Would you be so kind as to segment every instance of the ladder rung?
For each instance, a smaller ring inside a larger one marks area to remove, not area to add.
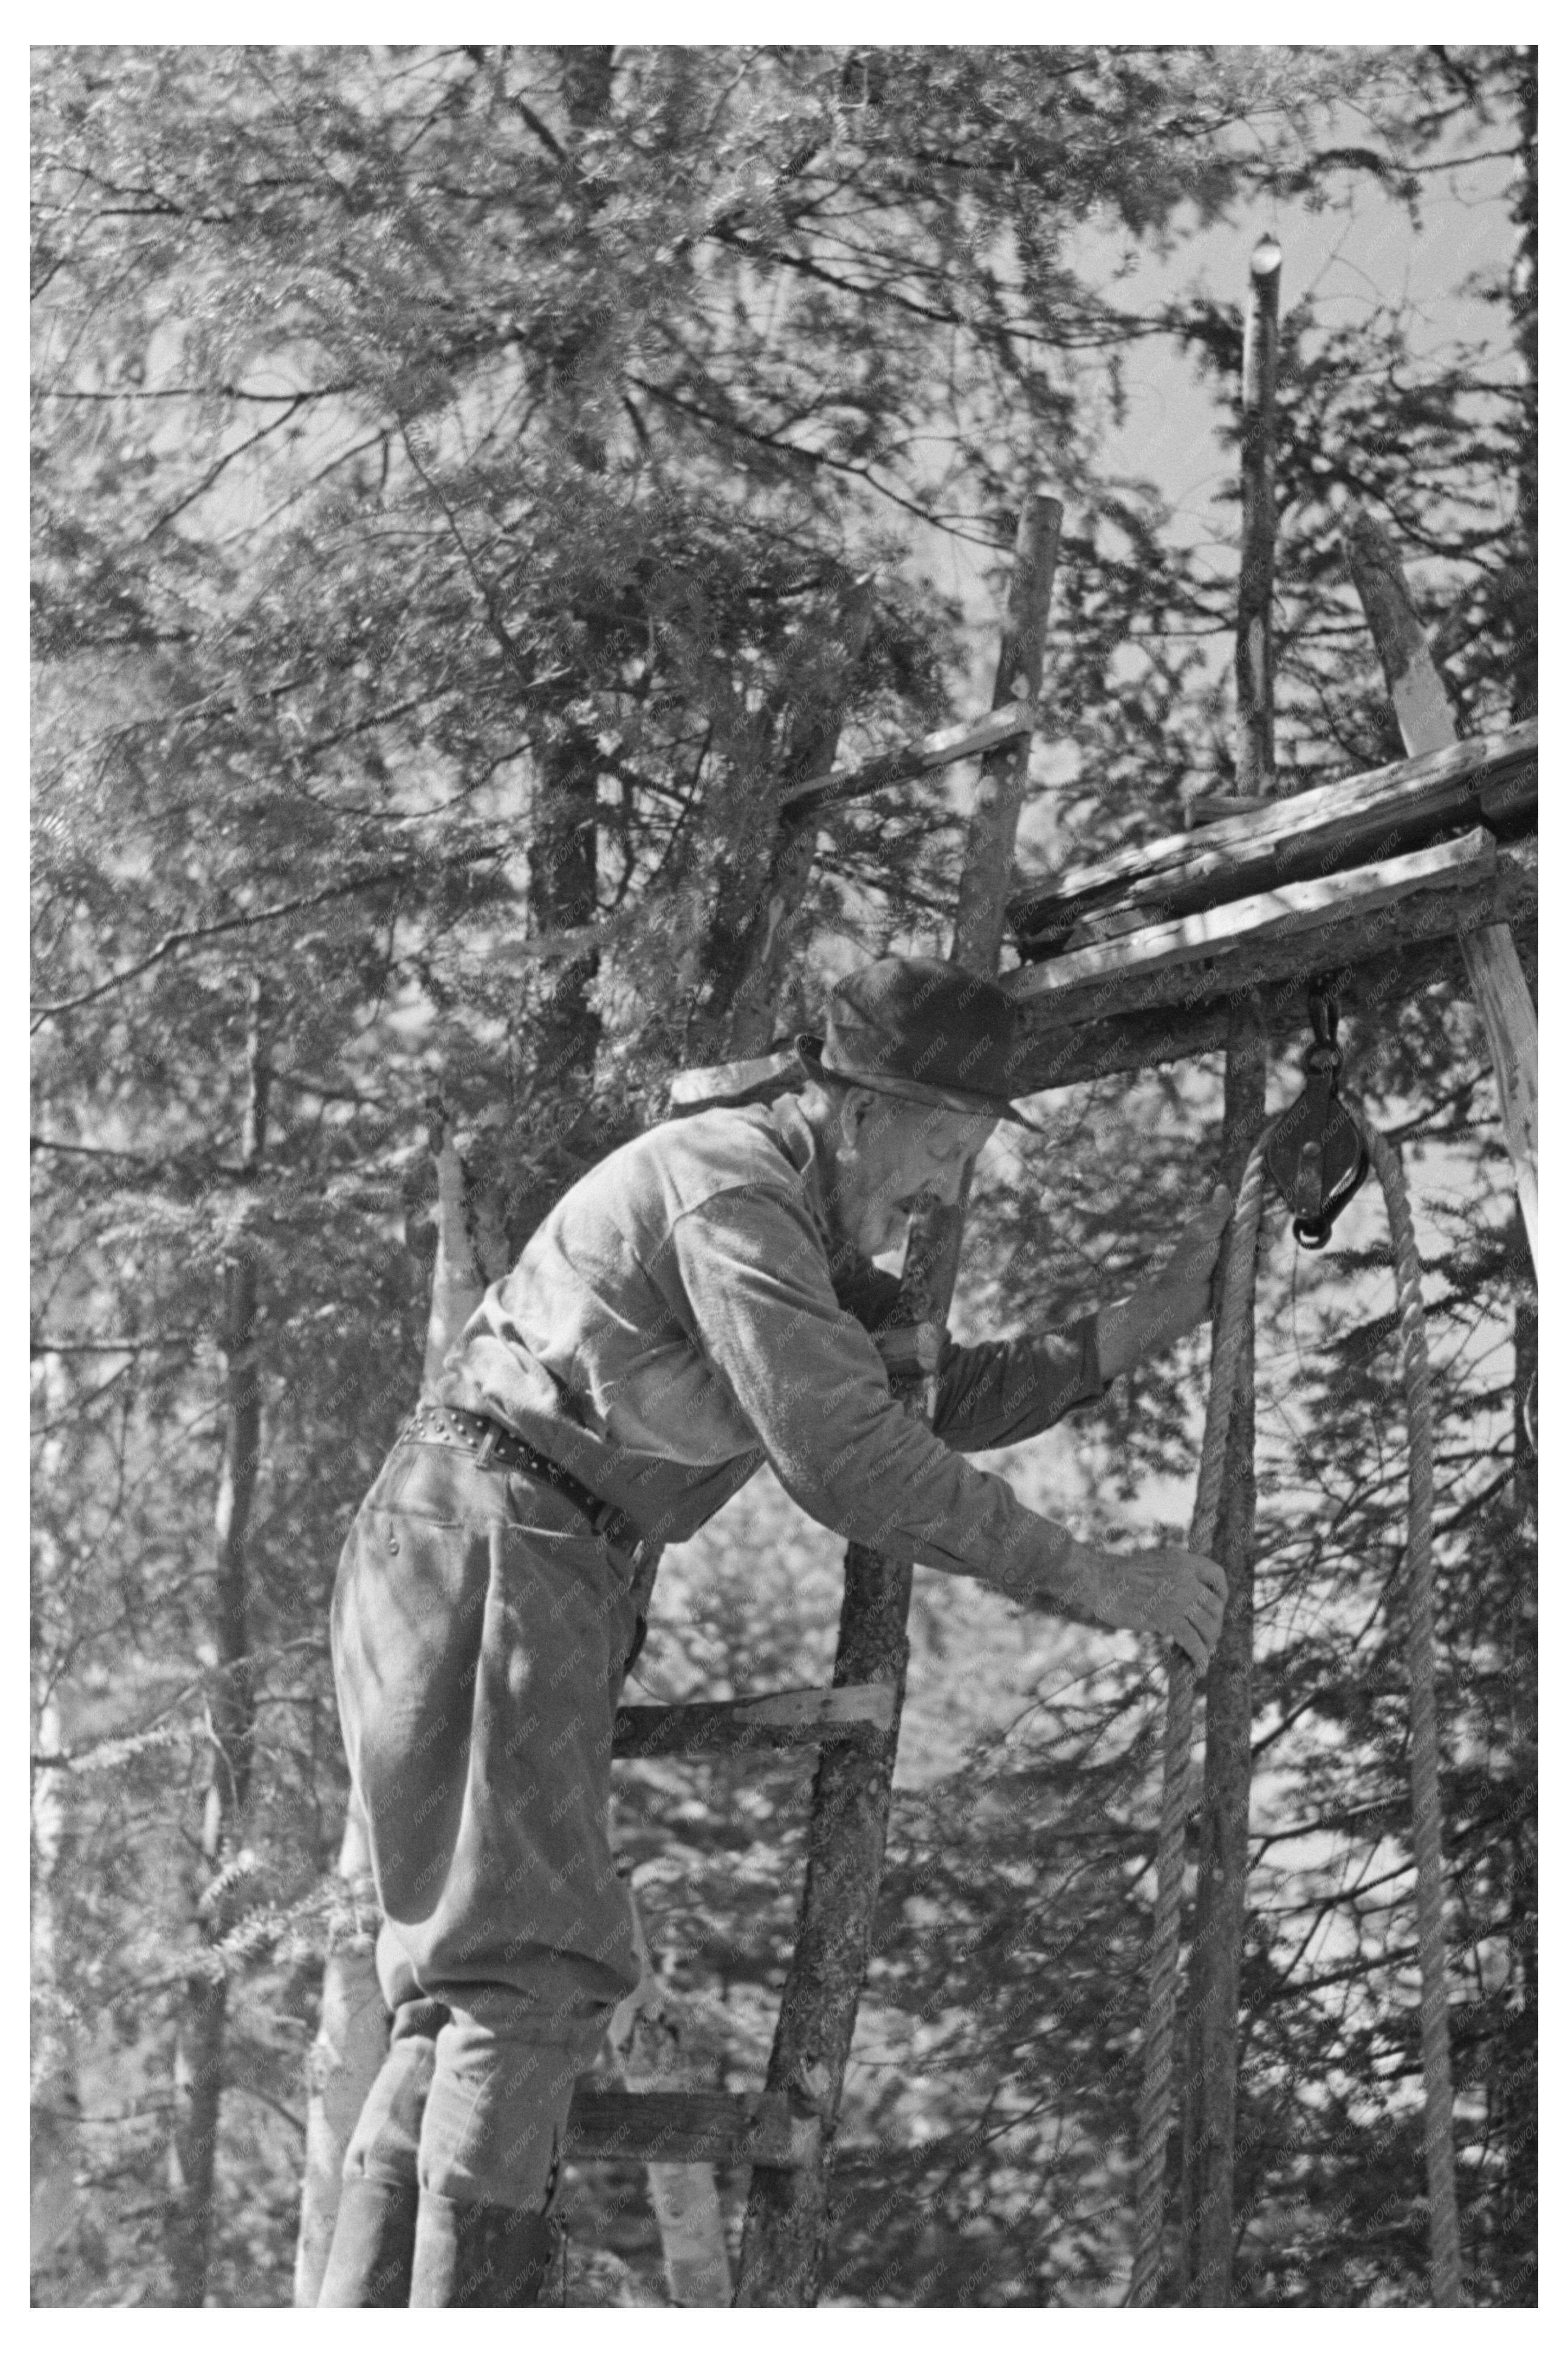
[[[809,2168],[818,2160],[821,2126],[815,2117],[796,2117],[779,2094],[740,2095],[684,2091],[640,2093],[578,2083],[567,2127],[566,2154],[575,2159],[626,2158],[643,2163],[762,2165],[789,2168]]]
[[[893,1688],[885,1683],[805,1688],[733,1701],[690,1703],[666,1706],[630,1705],[617,1709],[612,1754],[622,1758],[662,1755],[711,1755],[758,1748],[786,1748],[857,1740],[888,1728],[892,1721]]]

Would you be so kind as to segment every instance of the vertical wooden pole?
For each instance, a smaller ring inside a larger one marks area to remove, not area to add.
[[[1255,1479],[1254,1349],[1250,1328],[1243,1343],[1213,1546],[1230,1586],[1224,1621],[1207,1672],[1201,1845],[1189,1980],[1188,2080],[1183,2118],[1183,2299],[1216,2308],[1231,2303],[1237,2049],[1250,1811]],[[1275,556],[1276,389],[1282,249],[1266,237],[1252,254],[1243,363],[1242,531],[1236,642],[1235,789],[1248,796],[1274,789],[1272,602]],[[1244,999],[1233,1010],[1226,1055],[1220,1176],[1234,1193],[1264,1119],[1267,1043],[1255,1006]]]
[[[997,971],[1002,944],[1018,826],[1026,787],[1031,739],[1025,737],[985,754],[968,834],[965,860],[959,882],[951,960],[974,973],[991,976]],[[1045,624],[1054,586],[1063,514],[1061,501],[1032,490],[1024,499],[1019,520],[1007,610],[993,691],[992,711],[1014,702],[1038,702],[1042,682]]]
[[[1538,1265],[1539,1085],[1537,1018],[1510,927],[1499,923],[1460,935],[1467,973],[1485,1029],[1531,1255]],[[1444,748],[1458,740],[1444,684],[1420,625],[1393,543],[1372,517],[1358,510],[1348,520],[1345,541],[1351,571],[1385,677],[1405,751],[1411,756]]]
[[[984,755],[960,877],[950,961],[975,974],[994,976],[1000,964],[1019,821],[1026,788],[1032,734]],[[1020,701],[1036,705],[1041,689],[1046,622],[1054,585],[1064,510],[1059,501],[1031,490],[1021,509],[1002,638],[991,708]],[[959,1203],[923,1220],[905,1276],[912,1321],[943,1324],[955,1288],[973,1164],[964,1170]]]
[[[740,973],[734,988],[723,1050],[736,1060],[762,1052],[773,1038],[779,983],[809,884],[817,838],[817,818],[780,818],[764,886],[744,942]],[[842,686],[805,724],[794,740],[784,785],[825,772],[835,759],[846,699],[874,618],[873,579],[867,575],[851,583],[843,604]]]
[[[827,2167],[867,1963],[885,1847],[908,1651],[906,1626],[913,1571],[858,1545],[847,1552],[834,1683],[885,1683],[894,1690],[892,1722],[874,1745],[824,1750],[814,1784],[802,1903],[767,2079],[768,2091],[787,2094],[795,2114],[818,2122],[823,2136],[823,2160],[812,2168],[754,2168],[744,2228],[736,2306],[813,2306],[820,2290],[827,2223]],[[955,957],[960,943],[988,962],[969,968],[995,972],[1027,759],[1027,744],[1010,754],[1016,765],[985,776],[966,845]],[[1058,503],[1032,494],[1024,501],[998,675],[998,701],[1015,699],[1012,680],[1023,675],[1035,700],[1061,511]],[[961,1208],[913,1237],[903,1283],[903,1307],[912,1321],[945,1319],[961,1232]]]
[[[1275,398],[1277,364],[1281,248],[1266,236],[1252,253],[1243,362],[1241,472],[1242,534],[1235,659],[1236,706],[1235,765],[1237,791],[1245,796],[1270,792],[1274,784],[1272,605],[1275,552]]]

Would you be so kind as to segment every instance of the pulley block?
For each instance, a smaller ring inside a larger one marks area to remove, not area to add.
[[[1305,1058],[1306,1086],[1302,1094],[1277,1123],[1264,1150],[1266,1170],[1293,1214],[1293,1232],[1303,1248],[1317,1250],[1326,1246],[1334,1223],[1367,1177],[1371,1162],[1358,1123],[1339,1098],[1339,1077],[1344,1057],[1335,1042],[1339,1009],[1333,997],[1314,992],[1308,999],[1315,1039]]]

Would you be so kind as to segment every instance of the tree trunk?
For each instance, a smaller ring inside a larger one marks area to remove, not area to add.
[[[535,747],[538,796],[529,843],[528,903],[531,929],[537,934],[591,927],[598,914],[598,765],[592,744],[564,722],[558,731]],[[601,1031],[601,1019],[591,997],[599,963],[596,951],[539,965],[535,981],[540,999],[530,1014],[531,1090],[536,1098],[547,1091],[577,1097],[586,1112]]]
[[[30,2269],[40,2269],[65,2240],[76,2222],[79,2104],[74,2014],[67,1988],[57,1900],[68,1849],[67,1778],[60,1769],[34,1765],[30,1794],[30,1877],[29,1997],[30,2050]],[[60,1357],[51,1354],[39,1366],[44,1425],[52,1432],[43,1440],[37,1471],[40,1494],[57,1488],[63,1474],[61,1436],[69,1402],[69,1387]],[[59,1753],[65,1737],[44,1630],[36,1615],[30,1630],[34,1689],[34,1743],[37,1755],[47,1757]],[[55,1587],[60,1567],[58,1547],[48,1522],[40,1514],[35,1525],[37,1588],[45,1599]]]
[[[1182,2106],[1183,2301],[1224,2307],[1231,2302],[1237,2049],[1251,1783],[1253,1592],[1255,1498],[1253,1337],[1248,1328],[1239,1360],[1213,1549],[1230,1587],[1224,1620],[1207,1673],[1201,1846],[1189,1979],[1187,2095]],[[1274,791],[1272,604],[1275,543],[1275,413],[1281,252],[1269,237],[1253,252],[1243,365],[1242,534],[1236,641],[1236,790],[1245,796]],[[1233,1011],[1226,1058],[1220,1175],[1234,1194],[1264,1119],[1267,1060],[1266,1035],[1256,1006],[1243,999]]]
[[[389,2023],[376,1969],[375,1950],[377,1918],[363,1812],[352,1797],[336,1872],[347,1919],[331,1943],[323,1974],[319,2026],[309,2061],[304,2173],[293,2284],[295,2308],[314,2308],[326,2264],[340,2200],[344,2158],[365,2100],[387,2054]]]
[[[201,1836],[203,1889],[197,1906],[198,1951],[185,1978],[175,2056],[175,2127],[169,2153],[168,2241],[174,2305],[198,2307],[205,2304],[210,2249],[216,2152],[222,2094],[227,1981],[221,1958],[213,1949],[232,1923],[233,1901],[222,1875],[234,1852],[249,1788],[255,1726],[254,1681],[248,1629],[246,1543],[260,1457],[260,1391],[256,1349],[258,1263],[253,1250],[241,1240],[230,1259],[225,1284],[225,1442],[216,1514],[216,1583],[213,1633],[219,1663],[209,1698],[212,1753]],[[270,1076],[262,984],[251,983],[248,1032],[248,1094],[242,1158],[248,1180],[258,1177],[264,1150]]]
[[[648,2164],[648,2193],[661,2237],[668,2294],[673,2306],[683,2308],[725,2308],[731,2301],[731,2275],[725,2228],[713,2163],[691,2161]],[[683,2054],[678,2009],[668,2000],[653,1971],[641,1907],[633,1897],[633,1922],[642,1981],[614,2013],[608,2039],[625,2088],[635,2093],[694,2088],[692,2071]]]

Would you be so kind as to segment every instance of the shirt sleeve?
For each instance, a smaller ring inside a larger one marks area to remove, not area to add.
[[[976,1470],[894,1399],[874,1343],[835,1297],[821,1240],[803,1211],[784,1194],[726,1191],[681,1216],[672,1231],[672,1302],[689,1317],[693,1336],[793,1498],[821,1525],[895,1557],[980,1576],[1007,1590],[1017,1572],[1069,1546],[1069,1534],[1021,1504],[1002,1479]]]
[[[974,1451],[1016,1443],[1040,1434],[1077,1405],[1099,1398],[1107,1388],[1099,1367],[1096,1319],[1092,1314],[1063,1331],[967,1347],[948,1346],[938,1371],[938,1402],[932,1428],[951,1448]]]
[[[968,1453],[1013,1444],[1036,1436],[1077,1406],[1101,1398],[1108,1387],[1099,1366],[1097,1318],[1092,1314],[1068,1327],[1008,1342],[963,1346],[946,1341],[938,1366],[937,1406],[931,1427],[951,1447]],[[865,1261],[834,1272],[834,1291],[841,1304],[874,1336],[893,1325],[901,1296],[897,1279]]]

